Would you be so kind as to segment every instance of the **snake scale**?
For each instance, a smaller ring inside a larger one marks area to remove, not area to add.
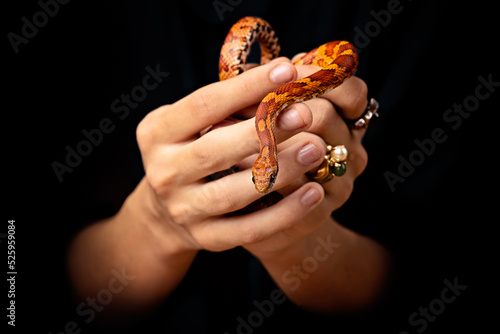
[[[277,146],[274,131],[276,120],[280,112],[293,103],[305,101],[321,95],[337,87],[354,74],[358,64],[358,57],[355,47],[347,41],[333,41],[322,45],[310,51],[293,64],[298,65],[319,65],[322,69],[302,79],[285,84],[275,89],[264,97],[257,108],[255,119],[255,126],[260,145],[260,152],[252,168],[252,179],[258,193],[265,194],[270,192],[276,180],[279,168]],[[232,27],[226,37],[220,53],[219,68],[219,77],[221,81],[229,79],[243,72],[250,49],[255,40],[259,42],[261,50],[261,64],[265,64],[278,56],[280,51],[276,34],[268,22],[258,17],[245,17],[236,22]]]

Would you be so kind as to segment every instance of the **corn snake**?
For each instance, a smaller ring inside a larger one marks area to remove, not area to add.
[[[322,45],[312,50],[295,62],[294,65],[314,65],[322,67],[322,69],[302,79],[291,82],[281,86],[266,95],[260,103],[257,109],[255,119],[255,126],[260,146],[260,152],[252,168],[252,179],[258,193],[265,194],[270,193],[279,172],[277,145],[274,132],[275,122],[280,112],[293,103],[305,101],[321,95],[337,87],[354,74],[358,64],[358,57],[355,47],[347,41],[334,41]],[[231,78],[243,72],[247,57],[253,42],[258,39],[261,50],[261,64],[265,64],[278,56],[280,49],[275,32],[265,20],[255,17],[244,17],[234,24],[227,35],[221,50],[219,65],[219,77],[221,81]]]

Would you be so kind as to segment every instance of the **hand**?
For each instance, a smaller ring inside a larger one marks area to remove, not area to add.
[[[146,172],[145,182],[150,194],[147,207],[157,224],[153,224],[158,233],[168,235],[169,246],[173,241],[178,250],[192,249],[225,250],[239,245],[262,240],[280,230],[280,226],[260,220],[258,216],[248,215],[241,217],[227,218],[224,214],[243,208],[260,196],[252,186],[250,169],[209,183],[205,180],[208,175],[228,168],[258,151],[258,144],[252,119],[218,128],[199,138],[199,132],[211,125],[218,123],[235,113],[253,109],[268,92],[282,84],[296,78],[296,70],[288,60],[282,58],[248,71],[233,79],[208,85],[173,104],[161,107],[147,115],[137,128],[137,136]],[[283,123],[285,130],[278,129],[278,137],[283,140],[308,127],[312,120],[309,110],[303,106],[298,108],[298,119]],[[320,163],[319,156],[315,163],[303,167],[302,174]]]
[[[385,281],[389,265],[389,257],[386,251],[374,241],[344,227],[333,220],[330,214],[345,202],[352,192],[354,179],[363,171],[367,163],[367,154],[361,144],[365,129],[351,130],[344,119],[357,119],[363,115],[367,106],[367,86],[362,80],[353,77],[334,90],[320,97],[295,106],[308,108],[313,120],[306,132],[301,132],[279,145],[280,173],[275,189],[287,197],[273,206],[255,213],[260,216],[262,220],[282,227],[277,233],[263,240],[242,246],[257,257],[278,286],[286,295],[289,300],[303,308],[324,313],[354,310],[367,307],[376,301]],[[298,167],[318,152],[323,158],[327,143],[331,145],[345,145],[348,151],[346,174],[321,185],[311,182]],[[319,69],[309,66],[297,67],[299,77],[304,77]],[[312,144],[306,155],[295,147],[308,147],[306,143]],[[291,156],[286,163],[282,157]],[[309,268],[304,268],[308,259]],[[336,245],[335,250],[329,247]],[[320,257],[318,250],[323,252]]]
[[[350,131],[342,117],[358,118],[366,106],[366,87],[360,79],[352,78],[330,93],[306,103],[297,103],[282,112],[276,123],[276,133],[279,144],[280,173],[274,188],[285,197],[274,206],[239,216],[225,215],[245,207],[260,197],[251,180],[251,167],[259,149],[253,116],[260,101],[268,92],[281,85],[318,69],[304,66],[295,67],[284,57],[265,65],[249,70],[233,79],[208,85],[173,104],[161,107],[147,115],[137,128],[137,137],[147,175],[128,197],[117,214],[87,227],[75,237],[68,253],[69,269],[76,292],[84,298],[109,283],[111,271],[117,268],[126,268],[127,275],[136,277],[123,292],[115,296],[117,300],[109,310],[127,310],[127,314],[149,309],[159,303],[174,290],[183,279],[199,249],[221,251],[242,245],[258,257],[289,299],[307,308],[326,310],[369,302],[380,288],[386,269],[387,257],[379,245],[331,221],[330,213],[343,204],[351,192],[353,181],[366,165],[366,155],[360,143],[363,130]],[[301,283],[301,289],[292,289],[282,277],[292,266],[298,264],[317,247],[317,237],[342,244],[335,254],[322,263],[311,277]],[[315,169],[323,162],[327,144],[345,144],[349,152],[347,173],[321,186],[308,180],[304,174]],[[207,182],[207,176],[236,164],[244,171]],[[231,121],[226,118],[236,113],[246,121]],[[214,124],[214,129],[200,138],[199,132]]]
[[[328,222],[332,222],[331,216],[332,212],[344,204],[352,193],[354,180],[360,175],[367,165],[367,154],[361,143],[365,129],[352,130],[345,121],[359,118],[367,108],[367,86],[362,80],[356,77],[352,77],[340,86],[324,95],[294,106],[305,105],[311,113],[313,121],[307,132],[302,132],[279,145],[280,173],[279,178],[287,185],[281,186],[279,182],[275,187],[282,195],[286,196],[290,195],[304,187],[311,187],[309,196],[319,196],[320,205],[309,211],[298,213],[296,209],[301,204],[290,201],[290,205],[283,205],[281,211],[277,205],[269,209],[269,220],[289,226],[273,236],[263,241],[243,246],[261,259],[274,256],[287,250],[292,246],[296,247],[298,242],[305,238]],[[334,145],[345,145],[348,151],[347,173],[341,177],[337,177],[321,186],[310,182],[306,175],[292,169],[294,165],[299,166],[302,159],[307,159],[309,155],[318,154],[325,155],[327,144]],[[282,158],[289,150],[293,155],[293,147],[301,143],[309,143],[313,145],[307,155],[302,155],[301,151],[296,152],[296,161],[288,165],[284,163]],[[320,67],[310,66],[297,66],[298,78],[304,77],[318,71]],[[298,54],[292,61],[302,55]]]
[[[235,113],[253,112],[264,95],[284,82],[296,79],[297,71],[287,59],[281,58],[266,65],[250,70],[235,78],[204,87],[174,104],[159,108],[148,115],[139,125],[137,135],[146,172],[146,178],[151,194],[151,212],[164,227],[157,229],[166,233],[178,235],[177,246],[181,249],[203,249],[218,251],[249,244],[248,249],[257,254],[274,249],[282,249],[326,221],[332,211],[343,203],[351,192],[353,179],[362,171],[366,162],[366,154],[360,145],[361,131],[352,134],[329,100],[335,101],[345,115],[359,116],[366,105],[366,92],[352,92],[349,87],[359,88],[364,84],[358,79],[351,79],[321,99],[293,105],[283,112],[278,119],[276,132],[280,147],[280,163],[282,167],[275,188],[286,196],[282,201],[269,208],[238,217],[227,217],[223,215],[242,208],[261,196],[252,187],[250,169],[245,167],[255,159],[258,148],[253,119],[216,128],[201,138],[197,135],[205,128],[220,122]],[[346,175],[324,185],[326,192],[319,184],[308,182],[305,173],[318,167],[322,162],[326,145],[324,140],[332,144],[345,144],[349,151],[349,167]],[[206,176],[236,164],[246,169],[241,172],[210,182],[206,182]],[[272,70],[279,67],[289,71],[271,80]],[[300,71],[316,71],[310,67],[303,66]],[[293,136],[308,128],[310,132]],[[355,97],[364,98],[363,102],[358,102]],[[335,132],[327,131],[333,127]]]

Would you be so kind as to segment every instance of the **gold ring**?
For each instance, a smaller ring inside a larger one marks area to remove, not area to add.
[[[344,145],[338,145],[334,147],[330,145],[327,145],[327,153],[324,157],[324,161],[323,162],[316,171],[307,174],[310,180],[318,183],[323,184],[331,180],[336,176],[341,176],[345,174],[346,170],[347,158],[348,152]]]

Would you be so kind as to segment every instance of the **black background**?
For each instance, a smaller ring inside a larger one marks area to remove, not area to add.
[[[7,219],[16,220],[16,331],[29,328],[41,333],[60,333],[68,321],[76,321],[84,334],[98,331],[75,313],[76,300],[72,300],[66,277],[65,252],[72,235],[93,220],[113,214],[144,174],[135,138],[135,128],[145,114],[163,104],[170,103],[217,79],[218,52],[230,26],[243,16],[254,15],[268,20],[278,33],[283,55],[290,57],[333,39],[356,40],[369,22],[376,22],[370,11],[386,10],[388,1],[233,1],[232,10],[218,15],[212,1],[186,1],[108,1],[92,2],[72,1],[62,6],[16,54],[6,35],[10,32],[21,34],[22,16],[31,19],[41,8],[37,1],[4,4],[4,47],[3,148],[3,176],[6,183],[2,233],[7,233]],[[493,269],[499,264],[494,255],[497,196],[497,154],[496,137],[499,88],[454,130],[443,118],[446,111],[475,93],[479,76],[498,82],[498,28],[493,7],[477,2],[433,1],[401,1],[402,13],[391,15],[389,23],[360,44],[360,65],[356,74],[368,83],[369,95],[379,100],[381,117],[372,123],[363,141],[369,154],[369,166],[356,183],[351,199],[333,215],[347,227],[376,239],[390,250],[394,259],[393,281],[380,304],[370,313],[354,317],[321,318],[301,312],[288,302],[280,306],[254,333],[297,332],[359,333],[364,332],[399,333],[404,330],[415,334],[420,327],[409,324],[408,317],[440,296],[445,279],[468,286],[465,291],[426,327],[424,333],[449,333],[467,329],[482,333],[491,326],[497,302]],[[253,309],[252,300],[265,300],[274,286],[255,260],[240,249],[217,254],[201,253],[174,298],[144,322],[129,328],[129,332],[202,333],[236,333],[237,316],[246,317]],[[82,130],[96,128],[103,118],[110,118],[116,127],[88,156],[59,182],[51,166],[54,161],[64,162],[67,144],[74,148],[83,139]],[[142,82],[147,66],[157,66],[170,75],[121,121],[111,109],[112,102]],[[428,139],[435,128],[442,128],[447,139],[392,191],[383,174],[388,171],[397,174],[401,156],[406,159],[418,149],[414,141]],[[262,286],[256,289],[246,271],[257,271]],[[6,239],[1,239],[2,251],[6,255]],[[7,285],[1,293],[6,306]]]

